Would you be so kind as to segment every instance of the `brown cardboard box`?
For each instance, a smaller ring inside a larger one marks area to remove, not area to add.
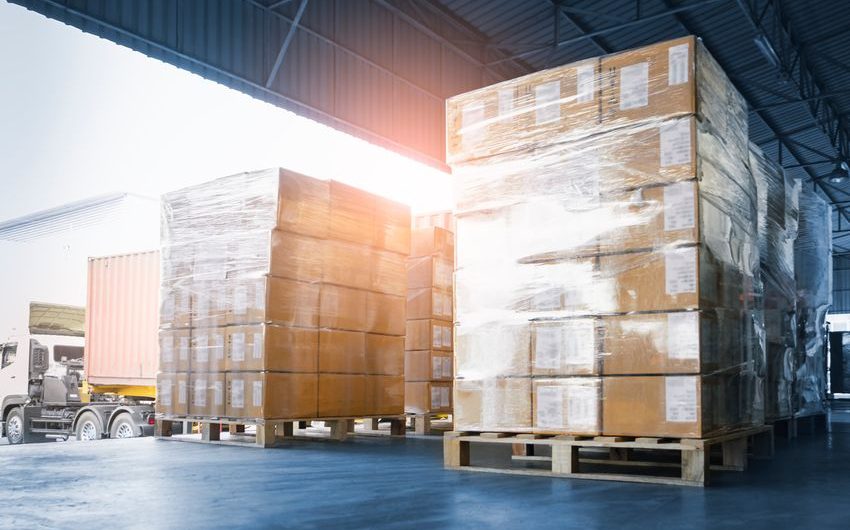
[[[406,382],[419,382],[437,380],[452,380],[453,376],[453,364],[454,358],[451,352],[428,350],[404,351],[404,373]]]
[[[372,399],[372,389],[367,389],[367,375],[319,374],[318,417],[357,417],[370,415],[370,403]]]
[[[404,346],[405,337],[401,336],[382,335],[366,333],[366,367],[365,374],[400,376],[404,374],[405,365]]]
[[[285,170],[280,170],[279,196],[277,218],[277,227],[283,230],[320,238],[328,238],[330,209],[330,182],[312,178]]]
[[[317,392],[318,376],[314,374],[305,374],[262,372],[231,372],[226,374],[226,416],[231,418],[298,419],[311,419],[317,417]]]
[[[601,59],[602,92],[601,99],[601,118],[604,126],[625,125],[646,119],[696,113],[695,37],[690,36],[606,56]]]
[[[416,319],[437,319],[451,321],[453,318],[453,300],[451,290],[428,288],[421,288],[419,289],[410,289],[407,293],[407,318],[411,320]]]
[[[451,412],[452,408],[451,404],[452,386],[451,382],[424,382],[405,382],[404,413],[419,414],[441,412]]]
[[[453,409],[454,428],[458,431],[532,432],[532,387],[530,378],[505,378],[503,379],[469,380],[454,380]]]
[[[228,305],[228,324],[240,324],[270,322],[301,327],[319,327],[319,285],[266,276],[259,278],[235,279],[230,281]]]
[[[423,228],[438,227],[453,232],[455,231],[454,224],[454,217],[451,210],[447,211],[442,211],[423,213],[413,216],[412,221],[414,230]]]
[[[452,262],[444,258],[431,256],[424,256],[426,257],[409,258],[407,262],[407,289],[428,288],[432,288],[451,289],[453,281],[453,267]]]
[[[407,291],[406,255],[382,250],[373,250],[371,257],[371,280],[368,289],[372,291],[399,296],[405,296]]]
[[[220,417],[225,415],[225,388],[226,380],[225,373],[197,373],[193,372],[190,376],[189,389],[189,414],[193,416],[214,417]]]
[[[269,272],[272,276],[294,280],[309,282],[317,282],[323,280],[323,252],[330,241],[315,238],[278,230],[272,230],[271,235],[271,258],[269,266]]]
[[[315,373],[318,369],[319,347],[319,334],[317,329],[283,326],[270,324],[227,326],[225,341],[226,371],[265,371]]]
[[[191,371],[206,372],[223,372],[225,369],[225,338],[226,328],[222,327],[214,328],[201,328],[192,330],[191,341],[191,354],[190,367]]]
[[[366,246],[343,241],[335,241],[329,240],[324,242],[324,282],[336,285],[367,290],[372,287],[373,268],[376,264],[373,258],[373,250]]]
[[[208,281],[195,281],[191,283],[191,291],[190,295],[191,309],[190,314],[191,324],[193,328],[222,326],[226,324],[228,295],[225,281]]]
[[[538,433],[588,435],[599,435],[602,431],[602,417],[601,413],[602,389],[601,378],[585,377],[571,377],[554,379],[533,379],[533,430]]]
[[[516,322],[497,322],[492,324],[468,325],[459,325],[456,330],[455,367],[455,377],[476,380],[512,376],[527,377],[531,375],[531,354],[530,323]]]
[[[599,340],[595,318],[577,318],[557,321],[543,321],[531,323],[532,359],[532,375],[539,376],[588,375],[600,373]]]
[[[372,243],[375,247],[407,256],[410,250],[411,224],[411,217],[410,208],[406,205],[392,201],[379,196],[375,196],[375,231]]]
[[[405,334],[405,323],[406,321],[405,310],[406,301],[404,296],[397,296],[386,294],[371,292],[366,292],[366,331],[373,333],[400,336]]]
[[[405,350],[427,350],[431,349],[445,351],[451,351],[453,347],[452,337],[453,325],[449,322],[427,319],[423,320],[407,320],[406,325],[407,332],[405,346]]]
[[[602,366],[604,374],[629,375],[654,374],[691,374],[708,373],[730,368],[746,362],[746,353],[741,335],[742,313],[717,309],[703,312],[691,311],[666,313],[640,314],[602,317],[600,321]]]
[[[342,240],[368,246],[372,245],[376,233],[375,224],[375,196],[357,188],[343,184],[337,181],[330,181],[330,238]]]
[[[436,255],[444,258],[451,262],[454,262],[454,251],[455,245],[453,233],[443,228],[437,227],[413,229],[411,233],[411,239],[410,256],[413,257]]]
[[[188,373],[177,373],[173,374],[159,373],[157,376],[157,390],[156,413],[172,416],[184,416],[188,415]]]
[[[159,361],[159,371],[171,373],[188,371],[190,367],[191,347],[191,329],[175,329],[171,330],[165,329],[159,331],[160,354]]]
[[[376,376],[370,375],[366,377],[366,385],[370,395],[369,409],[367,415],[371,416],[378,415],[400,415],[404,413],[405,399],[405,385],[403,376],[388,376],[382,375]]]
[[[350,288],[323,284],[321,288],[320,312],[319,327],[357,331],[364,331],[368,330],[367,319],[367,291]]]
[[[366,370],[366,333],[362,332],[322,329],[319,333],[319,373],[348,374],[364,374]]]

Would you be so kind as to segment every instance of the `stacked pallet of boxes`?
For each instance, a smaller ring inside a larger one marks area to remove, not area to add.
[[[454,412],[455,430],[701,438],[722,431],[763,422],[762,382],[764,365],[757,314],[758,268],[755,185],[748,168],[747,114],[745,103],[698,40],[686,38],[537,73],[449,99],[447,107],[448,151],[456,182],[456,358]]]
[[[403,376],[406,286],[405,263],[410,243],[409,208],[334,181],[323,181],[278,169],[234,175],[170,193],[163,197],[162,235],[161,346],[158,411],[162,416],[259,420],[284,419],[347,418],[403,414]]]
[[[425,416],[440,413],[451,413],[451,386],[453,370],[453,292],[454,234],[441,227],[414,229],[411,234],[411,250],[407,265],[408,281],[407,304],[407,327],[405,361],[405,413]]]
[[[792,398],[793,415],[799,417],[811,416],[825,413],[824,402],[826,392],[826,375],[825,324],[826,314],[832,302],[832,286],[831,207],[809,187],[803,187],[800,193],[798,235],[794,245],[795,276],[797,293],[797,309],[798,329],[794,387]]]
[[[750,163],[758,193],[758,224],[760,265],[763,293],[762,297],[766,362],[765,393],[765,419],[771,421],[789,418],[792,414],[792,388],[794,383],[796,340],[796,287],[794,271],[794,244],[797,236],[798,206],[800,186],[798,181],[785,177],[782,167],[768,159],[758,146],[750,144]]]

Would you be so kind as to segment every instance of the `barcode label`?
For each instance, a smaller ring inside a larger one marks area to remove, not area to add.
[[[666,421],[671,422],[695,422],[697,419],[697,378],[691,376],[665,377],[665,395]]]
[[[691,164],[691,120],[687,118],[674,121],[660,126],[659,130],[660,138],[660,168],[683,164]]]
[[[537,387],[536,404],[536,426],[539,428],[564,429],[563,404],[563,388],[559,386],[541,386]]]
[[[667,349],[668,357],[672,359],[698,359],[700,346],[699,314],[695,312],[684,312],[680,313],[669,313],[667,319]]]
[[[539,125],[558,120],[560,119],[560,81],[556,80],[536,86],[534,90],[535,96],[535,124]]]
[[[509,114],[513,111],[514,95],[514,88],[503,88],[498,91],[498,116],[505,116]]]
[[[668,53],[668,84],[669,86],[687,83],[689,76],[688,68],[689,48],[688,43],[670,47]]]
[[[242,362],[245,358],[245,334],[241,332],[231,334],[231,359],[235,362]]]
[[[695,228],[695,209],[694,186],[693,182],[681,182],[664,187],[664,227],[665,231],[671,231]]]
[[[620,110],[625,110],[647,106],[648,104],[648,63],[644,62],[624,67],[620,70]]]
[[[665,282],[666,294],[670,295],[674,295],[686,293],[695,293],[697,286],[697,253],[695,248],[687,248],[667,252],[665,255]]]
[[[595,75],[594,68],[592,65],[582,66],[576,68],[577,84],[576,102],[581,103],[589,102],[593,101],[596,88],[595,83]]]

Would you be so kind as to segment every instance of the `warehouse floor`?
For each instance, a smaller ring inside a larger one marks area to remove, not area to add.
[[[353,528],[455,527],[478,528],[513,524],[538,528],[682,528],[776,528],[795,527],[847,528],[850,523],[850,506],[845,499],[850,487],[850,431],[830,434],[804,435],[793,441],[777,439],[777,455],[773,461],[752,461],[746,473],[716,473],[714,488],[695,488],[454,472],[442,470],[441,442],[436,438],[410,438],[406,440],[360,437],[343,443],[326,441],[291,442],[286,448],[267,450],[145,439],[0,447],[0,527],[70,528],[79,526],[146,528],[292,527]],[[837,420],[850,419],[848,412]]]

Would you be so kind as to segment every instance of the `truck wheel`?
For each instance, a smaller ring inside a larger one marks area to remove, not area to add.
[[[6,420],[6,433],[8,441],[10,445],[22,444],[24,440],[24,424],[22,411],[19,407],[11,410]]]
[[[125,438],[132,438],[137,436],[137,431],[134,423],[129,414],[125,413],[121,413],[113,422],[110,431],[110,438],[116,438],[120,439]]]
[[[89,441],[101,439],[103,431],[99,420],[95,414],[91,412],[85,412],[80,417],[77,423],[76,430],[76,439],[80,441]]]

